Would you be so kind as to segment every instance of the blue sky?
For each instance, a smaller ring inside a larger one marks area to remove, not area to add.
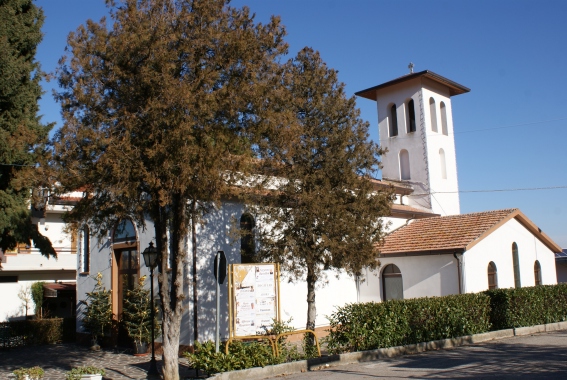
[[[233,6],[248,5],[262,23],[272,15],[279,15],[288,32],[289,54],[293,57],[303,46],[310,46],[319,51],[328,65],[339,71],[339,79],[345,83],[348,95],[406,74],[409,61],[415,63],[415,71],[430,70],[470,88],[472,92],[452,98],[461,205],[461,213],[507,208],[519,208],[535,223],[561,246],[567,247],[567,188],[528,191],[472,192],[467,191],[567,186],[567,171],[564,166],[567,161],[567,69],[567,48],[567,1],[504,1],[484,0],[466,1],[406,0],[402,1],[322,0],[239,0],[231,2]],[[44,40],[39,48],[37,57],[45,71],[53,71],[64,52],[67,34],[89,18],[97,20],[107,13],[103,0],[35,0],[45,11]],[[45,83],[46,93],[40,103],[44,121],[55,121],[61,127],[60,107],[52,100],[51,89],[57,84]],[[371,139],[378,141],[376,103],[360,98],[357,102],[363,118],[371,123]]]

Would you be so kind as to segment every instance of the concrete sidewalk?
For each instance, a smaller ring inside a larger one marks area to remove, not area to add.
[[[0,379],[5,380],[14,378],[12,371],[21,367],[31,367],[37,365],[45,370],[44,380],[64,380],[66,372],[73,367],[91,365],[104,368],[106,371],[105,380],[146,379],[151,354],[142,357],[138,357],[131,354],[131,350],[111,350],[91,351],[87,347],[74,344],[59,344],[55,345],[36,346],[16,348],[0,351]],[[185,359],[180,359],[180,374],[182,379],[195,376],[195,371],[188,369]],[[161,356],[155,355],[159,371],[161,368]]]

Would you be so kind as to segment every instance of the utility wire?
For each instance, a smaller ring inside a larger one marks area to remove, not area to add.
[[[548,190],[559,189],[567,189],[567,185],[563,185],[561,186],[540,187],[530,188],[523,188],[501,189],[479,190],[470,190],[448,191],[442,191],[427,193],[411,194],[408,196],[421,196],[437,194],[443,194],[466,193],[479,193],[502,192],[526,191]]]

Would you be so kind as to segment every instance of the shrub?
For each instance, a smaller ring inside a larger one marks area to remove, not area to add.
[[[380,303],[372,303],[349,304],[340,308],[329,317],[331,330],[329,336],[325,339],[329,353],[339,353],[375,349],[449,338],[474,334],[488,331],[490,327],[489,315],[490,309],[489,298],[482,294],[465,294],[451,296],[388,301]]]
[[[42,379],[44,375],[44,371],[41,367],[37,366],[33,367],[27,368],[22,368],[13,371],[14,375],[16,376],[16,380],[25,380],[27,375],[28,380],[37,380]]]
[[[348,304],[343,307],[339,307],[335,312],[328,317],[331,329],[329,335],[325,340],[330,353],[348,352],[366,350],[382,347],[396,346],[403,344],[410,333],[407,302],[393,300],[388,302],[378,303],[371,303]]]
[[[41,318],[43,317],[42,312],[42,310],[44,290],[43,288],[44,282],[40,281],[41,282],[36,282],[31,285],[31,293],[32,299],[35,305],[35,314],[37,318]]]
[[[491,319],[494,330],[501,329],[522,327],[563,321],[567,320],[567,284],[559,284],[557,285],[542,285],[531,287],[489,290],[484,292],[490,298],[491,310]]]
[[[198,342],[195,345],[195,352],[185,354],[189,362],[190,366],[196,369],[205,371],[210,374],[256,367],[262,367],[273,364],[280,364],[273,355],[271,345],[266,341],[259,341],[248,342],[236,341],[230,343],[229,350],[229,354],[225,354],[223,351],[215,353],[215,342],[209,341],[202,344]]]
[[[82,375],[85,374],[99,374],[104,376],[105,374],[105,369],[92,366],[83,366],[81,367],[77,367],[72,369],[66,373],[66,380],[80,380]]]
[[[276,343],[278,346],[279,357],[274,357],[271,345],[268,340],[252,341],[247,342],[239,341],[232,341],[229,347],[229,353],[225,354],[223,350],[217,354],[215,351],[215,343],[210,341],[201,344],[197,342],[195,345],[195,353],[185,353],[191,367],[211,374],[256,367],[262,367],[275,364],[306,359],[316,355],[315,350],[304,339],[303,346],[303,353],[299,350],[297,346],[287,342],[286,337],[281,337]],[[272,336],[287,332],[291,332],[295,330],[290,324],[292,319],[282,322],[275,321],[270,329],[264,328],[265,336]]]
[[[471,294],[456,295],[408,300],[411,311],[410,334],[409,343],[417,343],[475,334],[490,331],[490,300],[485,294]]]
[[[12,321],[2,324],[8,327],[10,334],[10,338],[15,345],[31,345],[52,344],[62,342],[71,342],[75,341],[75,318],[54,318],[52,319],[26,320],[16,321]]]

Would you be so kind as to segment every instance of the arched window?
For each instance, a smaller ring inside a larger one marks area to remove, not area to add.
[[[541,268],[540,264],[538,260],[536,260],[534,264],[534,269],[535,285],[541,285],[542,283]]]
[[[447,113],[445,103],[443,102],[440,103],[441,118],[442,128],[442,132],[444,135],[448,135],[447,117]]]
[[[402,276],[401,272],[397,266],[393,264],[388,264],[382,272],[383,301],[397,299],[403,299],[403,283]]]
[[[400,152],[399,156],[400,172],[400,178],[403,180],[407,180],[411,179],[410,173],[410,169],[409,154],[407,150],[403,149]]]
[[[240,219],[241,241],[241,263],[253,263],[257,262],[255,259],[255,241],[254,237],[255,221],[253,216],[249,213],[244,213]]]
[[[393,137],[398,135],[398,128],[397,113],[396,106],[394,103],[389,109],[389,122],[390,120],[389,127],[389,133],[390,137]]]
[[[429,101],[430,107],[431,127],[431,128],[433,132],[438,132],[437,122],[436,107],[435,101],[433,97],[431,97]]]
[[[88,273],[90,269],[90,234],[89,229],[86,224],[82,229],[81,233],[82,235],[82,262],[81,273]]]
[[[488,281],[488,289],[497,289],[498,287],[497,269],[495,263],[491,261],[488,265],[487,271]]]
[[[113,238],[113,242],[115,243],[136,241],[137,237],[136,236],[136,231],[134,226],[132,222],[127,219],[123,219],[114,230]]]
[[[440,162],[441,176],[442,179],[447,179],[446,161],[445,157],[445,153],[443,149],[441,148],[439,151]]]
[[[519,260],[518,247],[515,241],[512,245],[513,264],[514,280],[514,285],[517,289],[521,287],[520,272]]]
[[[407,113],[408,117],[407,130],[408,133],[415,132],[416,130],[416,122],[415,111],[414,102],[411,98],[407,104]]]

